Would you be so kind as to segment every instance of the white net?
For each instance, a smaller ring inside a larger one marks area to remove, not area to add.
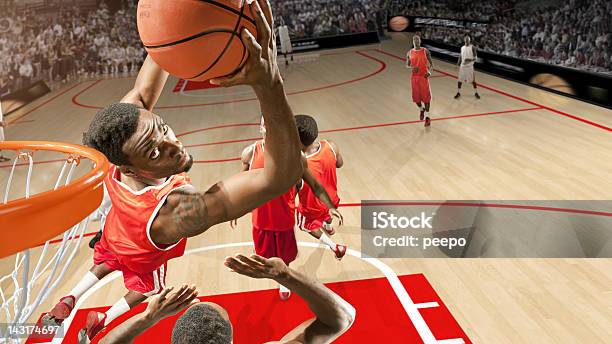
[[[58,238],[48,241],[42,246],[26,250],[14,255],[14,267],[11,272],[0,278],[0,343],[16,343],[25,341],[27,336],[14,330],[27,323],[34,324],[38,318],[33,316],[38,307],[49,297],[60,283],[79,248],[90,218],[86,217],[83,221],[66,231]],[[34,165],[33,157],[31,152],[21,152],[15,157],[7,179],[3,200],[4,205],[8,202],[17,166],[27,167],[27,173],[24,173],[25,189],[25,197],[30,198],[32,173]],[[80,162],[72,156],[67,156],[64,161],[55,183],[54,190],[70,183]],[[9,258],[4,258],[5,265]]]

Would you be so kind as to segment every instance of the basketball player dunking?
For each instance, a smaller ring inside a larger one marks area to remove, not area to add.
[[[253,210],[252,215],[252,230],[255,249],[256,254],[268,258],[276,257],[280,258],[288,265],[296,259],[298,251],[295,233],[295,201],[297,190],[301,186],[301,182],[286,189],[284,194]],[[266,126],[264,117],[261,117],[260,132],[263,139],[245,148],[242,154],[243,171],[262,169],[267,161],[263,154],[268,147]],[[308,164],[304,156],[302,160],[304,167],[302,179],[314,191],[314,195],[327,207],[329,216],[337,217],[342,224],[343,217],[337,210],[337,205],[332,200],[326,190],[312,174],[308,168]],[[279,283],[279,296],[284,301],[290,297],[290,290],[283,285]],[[337,247],[336,256],[341,258],[345,253],[345,247]],[[232,226],[237,222],[233,221]]]
[[[152,111],[169,75],[148,57],[139,73],[134,88],[119,103],[111,105],[98,112],[84,136],[84,143],[102,152],[113,164],[104,184],[113,203],[106,219],[101,241],[95,245],[94,265],[69,293],[42,319],[45,325],[60,323],[69,316],[79,298],[103,277],[116,270],[123,272],[127,294],[104,313],[92,311],[88,314],[85,328],[79,332],[79,343],[86,343],[112,321],[149,297],[162,291],[165,287],[167,260],[183,256],[187,238],[202,234],[214,225],[239,217],[276,197],[295,185],[303,173],[299,139],[292,112],[285,95],[283,83],[276,61],[276,43],[274,35],[271,9],[267,0],[259,0],[251,3],[258,31],[257,41],[248,30],[242,30],[241,39],[249,51],[249,57],[243,68],[232,76],[210,81],[223,86],[249,84],[255,92],[268,125],[265,168],[240,173],[214,185],[205,192],[196,191],[186,173],[194,161],[166,123]]]
[[[420,36],[414,34],[413,41],[413,46],[415,47],[408,52],[406,62],[406,67],[412,69],[412,78],[411,82],[412,86],[412,94],[413,102],[420,108],[420,121],[425,120],[425,127],[429,127],[431,124],[431,120],[429,116],[430,106],[432,96],[431,95],[429,80],[433,70],[433,62],[429,51],[425,48],[421,47],[421,41]]]
[[[302,150],[306,156],[310,173],[320,182],[330,196],[334,206],[338,208],[340,201],[337,191],[337,178],[336,169],[342,167],[344,162],[336,143],[328,140],[318,140],[318,125],[313,117],[306,115],[296,115],[296,123],[302,146]],[[330,238],[335,232],[327,206],[321,202],[311,187],[308,183],[299,188],[298,227],[318,239],[332,250],[338,260],[342,259],[346,252],[347,246],[337,244]]]
[[[471,44],[471,39],[469,35],[466,35],[464,39],[465,45],[461,47],[461,51],[460,56],[458,62],[459,69],[458,82],[458,89],[457,93],[454,98],[457,99],[461,96],[460,91],[461,91],[462,83],[472,83],[474,90],[475,94],[474,94],[477,99],[480,99],[477,89],[477,84],[475,80],[474,69],[474,64],[477,58],[477,51],[476,47]]]

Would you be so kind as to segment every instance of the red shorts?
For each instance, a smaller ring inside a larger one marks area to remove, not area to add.
[[[412,75],[412,96],[413,102],[418,103],[422,102],[425,103],[430,103],[432,98],[429,83],[429,79],[424,77],[425,76]]]
[[[99,243],[96,243],[94,250],[94,264],[97,265],[103,264],[110,269],[114,271],[121,271],[123,275],[125,287],[129,290],[148,296],[159,294],[165,287],[165,280],[167,268],[167,263],[165,263],[154,271],[146,273],[138,273],[131,270],[124,265],[119,261],[114,253],[108,250]]]
[[[295,260],[297,256],[297,244],[294,230],[281,231],[261,230],[253,228],[253,238],[256,254],[268,258],[277,257],[282,259],[287,264]]]
[[[324,227],[325,223],[331,225],[332,221],[331,215],[327,212],[318,217],[314,218],[309,218],[305,216],[298,212],[298,226],[301,230],[309,232],[316,231]]]

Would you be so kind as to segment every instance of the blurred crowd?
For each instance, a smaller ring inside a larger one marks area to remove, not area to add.
[[[447,0],[448,4],[441,0],[416,2],[409,1],[396,13],[446,18],[480,20],[489,21],[488,28],[468,31],[451,28],[431,27],[422,31],[423,37],[460,46],[466,33],[471,34],[478,48],[486,51],[553,64],[601,73],[612,73],[612,41],[611,26],[612,0],[570,0],[546,6],[516,6],[516,1],[492,0],[486,3],[466,0]]]
[[[372,31],[376,31],[383,17],[382,10],[383,1],[379,0],[271,0],[277,24],[283,19],[289,29],[291,37],[295,39]]]
[[[12,0],[2,0],[0,6],[0,95],[17,90],[39,80],[50,82],[65,82],[76,78],[131,73],[138,69],[145,55],[136,27],[136,0],[122,1],[123,7],[113,14],[103,0],[98,2],[96,7],[62,6],[60,1],[56,11],[43,15],[27,10],[16,10],[16,2]],[[382,20],[381,0],[272,0],[273,8],[278,23],[283,19],[289,28],[292,38],[301,38],[359,32],[376,31]]]
[[[39,80],[50,82],[64,82],[79,77],[91,77],[104,74],[123,74],[137,70],[144,59],[144,50],[138,36],[136,25],[136,11],[135,2],[127,1],[126,6],[115,13],[111,13],[103,1],[94,9],[84,10],[77,7],[67,8],[59,8],[58,12],[45,16],[27,10],[17,11],[12,5],[0,12],[0,95],[17,90]]]
[[[377,30],[384,16],[385,5],[389,13],[484,21],[489,23],[487,28],[468,31],[453,28],[431,27],[423,30],[423,37],[457,45],[462,43],[465,33],[470,33],[479,49],[511,56],[598,72],[612,72],[612,41],[610,15],[612,11],[612,0],[569,0],[560,4],[537,8],[530,6],[517,6],[517,0],[492,0],[485,2],[470,0],[403,0],[395,1],[373,0],[271,0],[277,24],[283,21],[289,28],[292,38],[306,38]],[[63,82],[76,78],[132,73],[138,69],[145,56],[136,27],[136,1],[129,0],[114,14],[102,0],[93,8],[73,6],[58,6],[57,10],[46,15],[37,14],[30,10],[16,10],[12,0],[2,0],[0,15],[0,95],[20,89],[36,81]]]

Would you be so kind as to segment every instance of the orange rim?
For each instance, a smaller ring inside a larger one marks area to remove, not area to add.
[[[29,151],[55,151],[89,159],[96,163],[94,169],[85,175],[66,186],[62,186],[57,189],[30,196],[30,198],[21,198],[4,204],[0,203],[0,226],[2,238],[0,242],[0,258],[8,256],[45,242],[57,236],[82,221],[101,205],[103,197],[103,181],[109,169],[109,162],[103,154],[93,149],[74,144],[42,141],[5,141],[0,143],[0,150]]]

